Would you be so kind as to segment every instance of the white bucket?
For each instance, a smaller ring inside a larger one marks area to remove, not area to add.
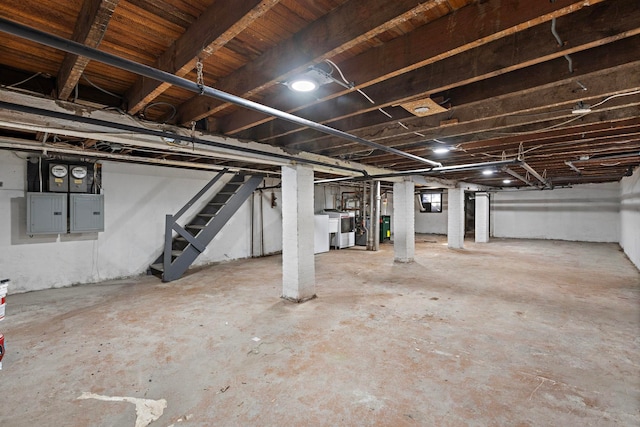
[[[1,285],[0,286],[0,321],[4,320],[5,314],[6,301],[6,297],[8,285],[7,284],[3,284]]]

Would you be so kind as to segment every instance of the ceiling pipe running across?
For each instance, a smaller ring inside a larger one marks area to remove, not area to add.
[[[514,171],[507,167],[506,167],[502,169],[503,171],[504,172],[521,181],[531,187],[533,187],[537,188],[537,186],[531,182],[531,181]]]
[[[61,147],[49,145],[43,145],[37,142],[23,140],[7,137],[0,137],[0,150],[5,149],[22,151],[44,155],[56,154],[72,156],[75,158],[92,158],[96,160],[108,160],[129,162],[143,164],[211,171],[218,172],[227,168],[230,172],[242,172],[266,175],[279,175],[281,173],[249,168],[237,167],[227,167],[215,165],[176,160],[164,159],[121,154]]]
[[[189,80],[164,71],[116,56],[49,33],[48,33],[0,17],[0,31],[73,54],[81,56],[146,77],[166,83],[197,93],[237,105],[252,110],[328,134],[390,153],[433,166],[442,167],[441,163],[437,162],[368,140],[310,120],[230,94],[202,84],[198,84]]]
[[[437,167],[424,169],[418,169],[385,174],[370,175],[366,177],[350,178],[352,177],[340,178],[334,178],[314,181],[314,184],[337,182],[348,180],[355,181],[369,179],[377,179],[398,177],[414,175],[425,175],[430,176],[434,174],[439,174],[469,170],[475,170],[489,168],[498,168],[513,165],[521,165],[523,162],[517,159],[512,159],[508,160],[505,160],[489,162]]]
[[[523,160],[520,166],[532,175],[546,187],[546,188],[551,189],[552,187],[550,183],[542,176],[524,161]]]

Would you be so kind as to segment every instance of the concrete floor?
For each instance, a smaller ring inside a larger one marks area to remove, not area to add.
[[[495,240],[488,244],[466,243],[466,250],[448,250],[444,237],[418,235],[415,264],[393,264],[393,246],[384,244],[378,253],[349,249],[317,255],[317,299],[299,305],[281,300],[281,260],[279,256],[226,263],[199,270],[176,282],[163,284],[153,277],[8,296],[6,319],[0,326],[6,337],[7,352],[0,376],[0,425],[5,426],[308,426],[640,426],[640,274],[616,245],[524,240]]]

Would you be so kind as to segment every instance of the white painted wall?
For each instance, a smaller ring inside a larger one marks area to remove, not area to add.
[[[29,237],[26,233],[26,206],[25,201],[26,161],[7,151],[0,151],[0,181],[4,184],[0,188],[0,277],[11,279],[9,292],[13,293],[93,282],[145,273],[150,263],[162,252],[165,215],[179,210],[216,173],[162,167],[109,162],[103,162],[103,192],[105,196],[105,231],[100,233],[72,234]],[[196,261],[196,265],[251,256],[251,203],[249,199],[225,226],[209,247]],[[264,220],[265,253],[281,251],[281,210],[271,207],[270,193],[265,193]],[[254,250],[260,231],[255,225],[261,223],[255,214],[260,206],[254,203]],[[220,181],[211,191],[215,191],[223,185]],[[200,207],[194,205],[192,212]],[[184,219],[190,216],[188,211]]]
[[[626,177],[621,180],[621,198],[620,221],[620,245],[631,261],[640,269],[640,168],[637,168],[634,174],[630,177]]]
[[[261,256],[279,253],[282,251],[282,192],[280,188],[268,188],[262,191],[256,191],[253,195],[254,220],[253,229],[253,251],[249,256]],[[280,179],[270,178],[266,178],[263,182],[264,186],[271,187],[280,184]]]
[[[491,204],[491,217],[493,236],[498,237],[548,239],[596,242],[620,242],[620,183],[614,183],[578,185],[570,188],[542,191],[499,192],[492,195]]]
[[[448,219],[448,195],[446,190],[443,191],[442,201],[443,205],[441,213],[420,212],[420,206],[417,197],[415,197],[415,233],[438,234],[447,235]]]

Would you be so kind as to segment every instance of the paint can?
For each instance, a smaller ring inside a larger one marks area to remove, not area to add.
[[[4,283],[0,282],[0,294],[0,321],[4,320],[4,309],[7,304],[6,305],[7,299],[7,287],[10,286],[6,283]]]
[[[4,339],[3,333],[2,335],[0,332],[0,371],[2,368],[2,362],[1,362],[5,352]]]
[[[0,284],[0,321],[4,320],[5,315],[6,299],[8,284],[4,283],[5,284]]]

